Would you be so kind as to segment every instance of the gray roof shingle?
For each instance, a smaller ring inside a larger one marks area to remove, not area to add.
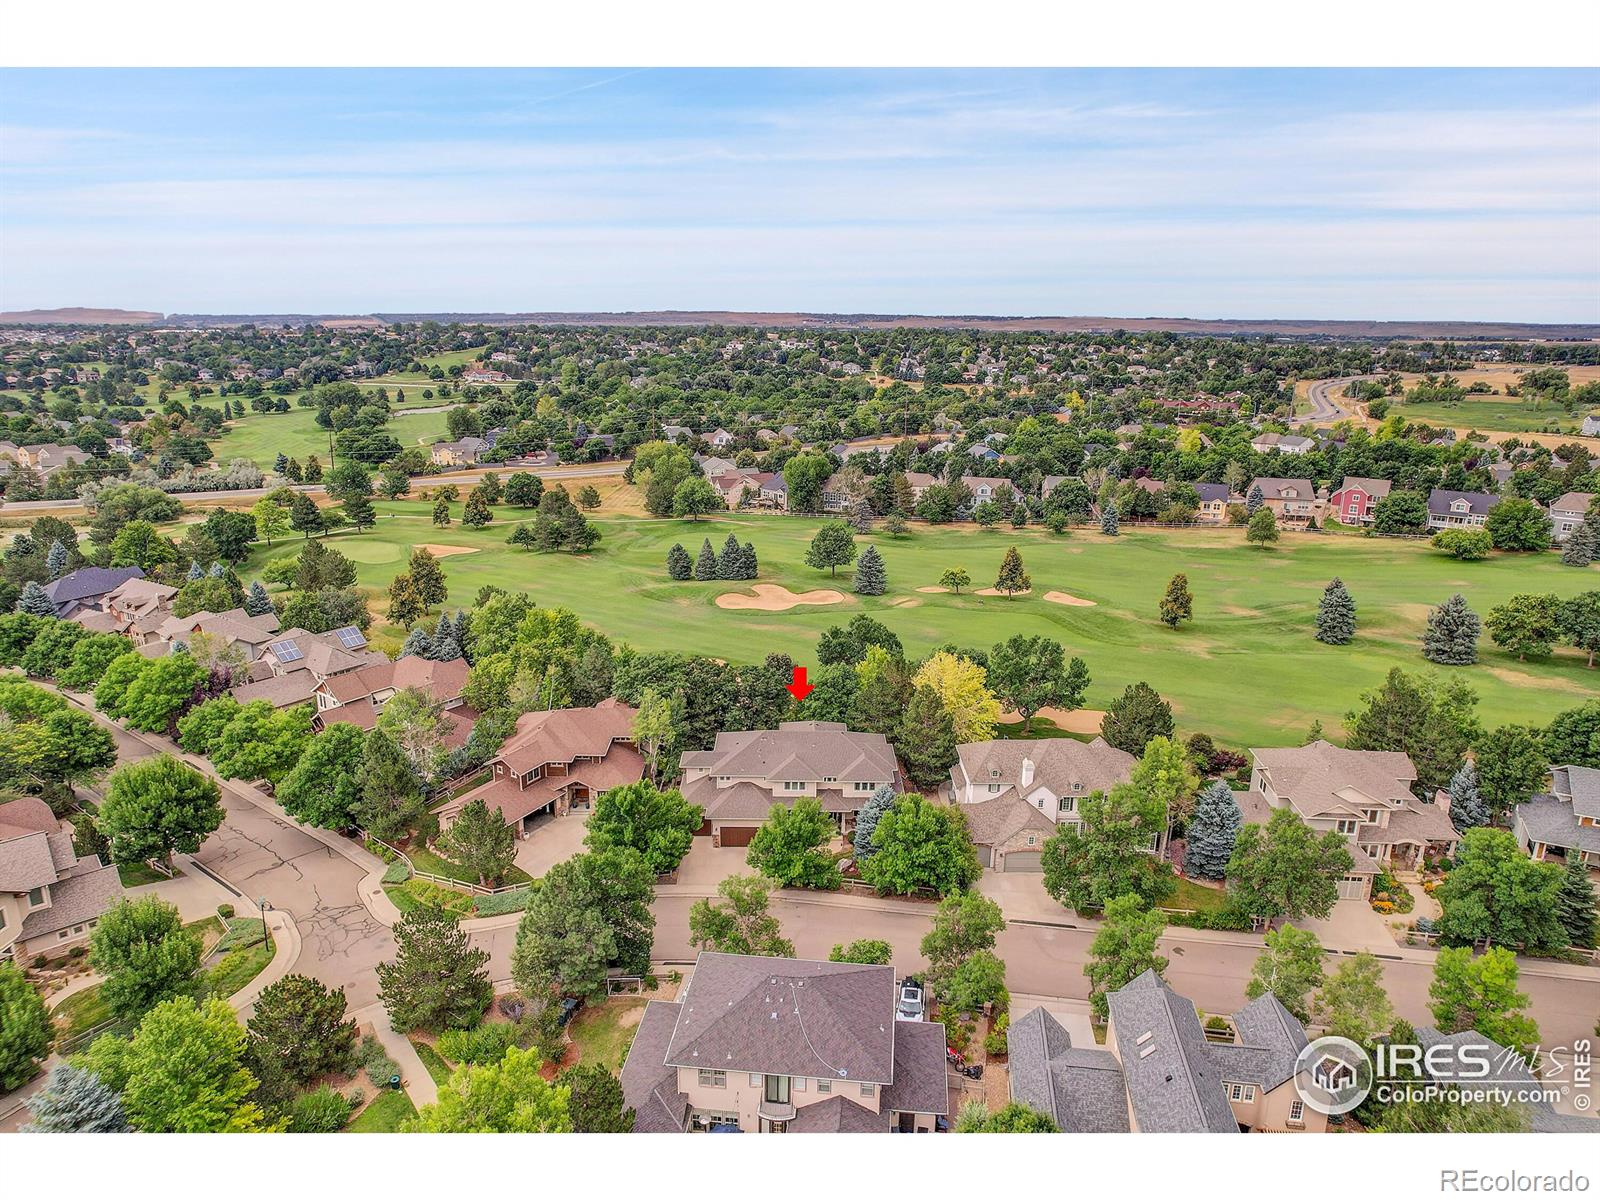
[[[1224,1092],[1221,1075],[1191,1002],[1175,993],[1154,971],[1148,970],[1125,987],[1109,995],[1110,1013],[1131,1107],[1140,1132],[1238,1132],[1238,1123]]]

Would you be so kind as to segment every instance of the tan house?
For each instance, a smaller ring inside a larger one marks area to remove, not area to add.
[[[183,617],[169,616],[143,637],[144,644],[184,644],[196,633],[203,632],[219,638],[240,649],[249,663],[257,660],[266,646],[276,638],[279,628],[278,617],[272,613],[252,617],[242,607],[219,613],[202,611]]]
[[[635,1111],[635,1133],[729,1130],[769,1133],[934,1132],[939,1119],[950,1112],[943,1025],[895,1019],[895,974],[892,967],[703,952],[676,1002],[650,1001],[620,1074],[626,1101]]]
[[[1600,870],[1600,770],[1577,765],[1551,767],[1551,790],[1515,807],[1513,818],[1513,831],[1520,845],[1535,860],[1565,861],[1576,855],[1592,870]]]
[[[47,804],[31,795],[0,805],[0,958],[30,959],[41,954],[52,957],[86,940],[102,914],[124,896],[116,866],[102,864],[96,856],[80,857],[74,852],[72,834],[63,830]]]
[[[132,578],[118,586],[103,598],[104,611],[119,622],[121,629],[136,641],[142,642],[149,639],[171,615],[171,605],[178,592],[178,588],[143,578]]]
[[[1411,870],[1426,856],[1452,854],[1460,838],[1449,816],[1449,797],[1442,792],[1431,802],[1419,801],[1410,790],[1417,773],[1408,756],[1398,752],[1347,750],[1320,740],[1301,747],[1252,749],[1253,763],[1250,791],[1264,803],[1241,806],[1248,820],[1271,809],[1290,808],[1315,832],[1334,831],[1348,837],[1356,866],[1340,885],[1340,898],[1367,899],[1376,865]]]
[[[1280,524],[1303,524],[1319,515],[1321,505],[1314,486],[1308,479],[1256,477],[1245,491],[1247,499],[1259,488],[1264,505],[1272,511]]]
[[[526,838],[545,816],[561,816],[574,807],[588,808],[602,792],[642,780],[646,764],[633,742],[633,722],[638,711],[610,697],[591,707],[528,712],[518,718],[516,728],[490,763],[492,780],[447,802],[438,812],[441,827],[447,828],[465,806],[480,798]]]
[[[1199,497],[1199,504],[1196,514],[1196,519],[1203,522],[1219,524],[1226,521],[1228,505],[1236,499],[1231,495],[1226,484],[1198,482],[1193,485]]]
[[[703,809],[705,822],[701,829],[719,846],[747,846],[775,804],[790,807],[800,797],[815,797],[846,833],[853,828],[856,815],[879,787],[887,785],[903,790],[903,775],[892,749],[883,735],[850,731],[843,723],[795,721],[782,723],[777,730],[720,732],[711,750],[687,752],[680,757],[683,796]]]
[[[1089,794],[1105,792],[1129,777],[1136,760],[1098,737],[1086,744],[1071,739],[995,740],[958,746],[958,761],[951,770],[949,792],[966,816],[981,865],[1008,872],[1039,871],[1042,847],[1058,823],[1081,825],[1079,803]]]

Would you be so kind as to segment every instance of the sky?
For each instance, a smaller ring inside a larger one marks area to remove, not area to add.
[[[1600,322],[1600,71],[1492,70],[615,70],[0,70],[0,310],[78,305],[196,313],[688,310]]]

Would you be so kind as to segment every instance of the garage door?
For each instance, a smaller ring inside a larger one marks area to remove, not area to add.
[[[720,828],[719,844],[724,847],[741,847],[750,845],[758,826],[742,827],[724,826]]]
[[[1365,895],[1366,881],[1364,876],[1347,876],[1340,879],[1338,893],[1340,899],[1362,899]]]
[[[978,860],[981,866],[987,868],[992,866],[992,847],[986,846],[976,846],[975,849]]]
[[[1003,872],[1010,873],[1025,872],[1038,873],[1042,871],[1041,854],[1037,851],[1024,851],[1022,852],[1009,852],[1004,855],[1001,868]]]

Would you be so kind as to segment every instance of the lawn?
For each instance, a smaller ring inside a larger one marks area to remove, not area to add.
[[[118,864],[119,879],[124,888],[129,888],[167,881],[170,877],[160,871],[150,863],[136,863]]]
[[[453,1072],[451,1067],[433,1046],[416,1038],[408,1038],[436,1086],[443,1087],[448,1081]]]
[[[568,1036],[579,1052],[579,1062],[599,1064],[613,1071],[619,1070],[635,1035],[646,1004],[645,1000],[618,997],[599,1005],[585,1006],[573,1017],[567,1028]]]
[[[1085,660],[1092,679],[1085,707],[1102,710],[1129,684],[1143,679],[1172,702],[1182,731],[1202,730],[1236,745],[1296,744],[1314,719],[1337,735],[1343,715],[1393,667],[1424,671],[1418,640],[1430,608],[1460,590],[1480,616],[1518,591],[1546,591],[1565,597],[1600,586],[1600,566],[1577,571],[1553,555],[1496,555],[1478,564],[1451,560],[1419,542],[1289,533],[1271,550],[1249,547],[1238,530],[1132,530],[1115,539],[1081,529],[1062,539],[1041,531],[916,526],[906,539],[876,534],[856,540],[877,545],[886,561],[890,590],[884,597],[852,596],[848,568],[835,577],[802,564],[815,520],[734,513],[699,523],[600,515],[603,542],[589,556],[542,555],[507,547],[504,539],[525,513],[501,506],[488,529],[434,528],[422,501],[379,502],[382,518],[374,530],[333,535],[328,542],[355,558],[359,581],[380,597],[414,544],[437,541],[478,551],[441,559],[453,607],[468,607],[485,583],[528,593],[540,604],[566,606],[608,635],[641,649],[695,652],[748,663],[780,651],[815,669],[814,646],[822,631],[862,611],[892,627],[914,657],[946,642],[985,647],[1016,634],[1052,636]],[[1557,712],[1600,694],[1600,671],[1587,671],[1581,654],[1563,648],[1550,660],[1519,663],[1483,637],[1477,666],[1453,669],[1477,689],[1485,723],[1543,723]],[[747,584],[669,581],[664,566],[668,547],[681,541],[693,556],[704,537],[718,547],[730,531],[756,545],[762,580],[799,591],[833,587],[845,594],[842,602],[773,612],[719,609],[714,597]],[[991,583],[1006,547],[1017,544],[1035,584],[1032,594],[1015,598],[918,593],[951,567],[967,567],[978,587]],[[1324,646],[1311,636],[1321,590],[1337,574],[1359,605],[1359,636],[1349,647]],[[1156,609],[1170,577],[1187,572],[1196,619],[1173,632],[1159,622]],[[298,539],[255,551],[240,573],[247,579],[270,558],[297,553]],[[1052,590],[1093,601],[1093,607],[1069,606],[1043,599]]]
[[[417,1112],[412,1102],[404,1091],[386,1090],[376,1096],[343,1131],[349,1133],[396,1133],[403,1122],[415,1117]]]
[[[1392,398],[1390,412],[1401,414],[1409,423],[1421,423],[1441,427],[1474,429],[1493,433],[1542,432],[1554,421],[1562,433],[1577,433],[1581,423],[1581,415],[1569,415],[1564,408],[1549,404],[1540,405],[1514,397],[1470,395],[1458,404],[1400,402],[1398,398]]]
[[[1205,887],[1186,878],[1176,878],[1177,888],[1173,895],[1163,903],[1162,907],[1173,909],[1189,909],[1201,911],[1218,911],[1226,906],[1226,893],[1223,889]]]
[[[406,847],[405,852],[417,871],[475,885],[480,883],[478,876],[464,867],[440,856],[425,847]],[[513,866],[502,881],[503,885],[531,883],[531,876],[521,869]]]
[[[267,470],[272,468],[280,452],[304,463],[310,455],[317,455],[325,469],[330,465],[330,431],[316,424],[314,409],[293,407],[286,413],[251,414],[231,421],[220,438],[212,444],[214,457],[221,464],[240,458],[250,459]],[[404,446],[430,444],[446,435],[446,412],[401,412],[391,418],[385,428]]]
[[[244,937],[244,943],[227,950],[216,964],[206,971],[204,981],[205,990],[209,995],[221,998],[230,997],[245,987],[270,964],[274,955],[274,946],[270,938],[262,940],[259,930],[259,921],[251,921],[258,927],[254,938]],[[229,938],[238,936],[230,930]]]
[[[97,984],[69,995],[52,1010],[51,1014],[57,1023],[63,1027],[62,1041],[71,1039],[109,1020],[111,1015],[101,994],[101,987]]]

